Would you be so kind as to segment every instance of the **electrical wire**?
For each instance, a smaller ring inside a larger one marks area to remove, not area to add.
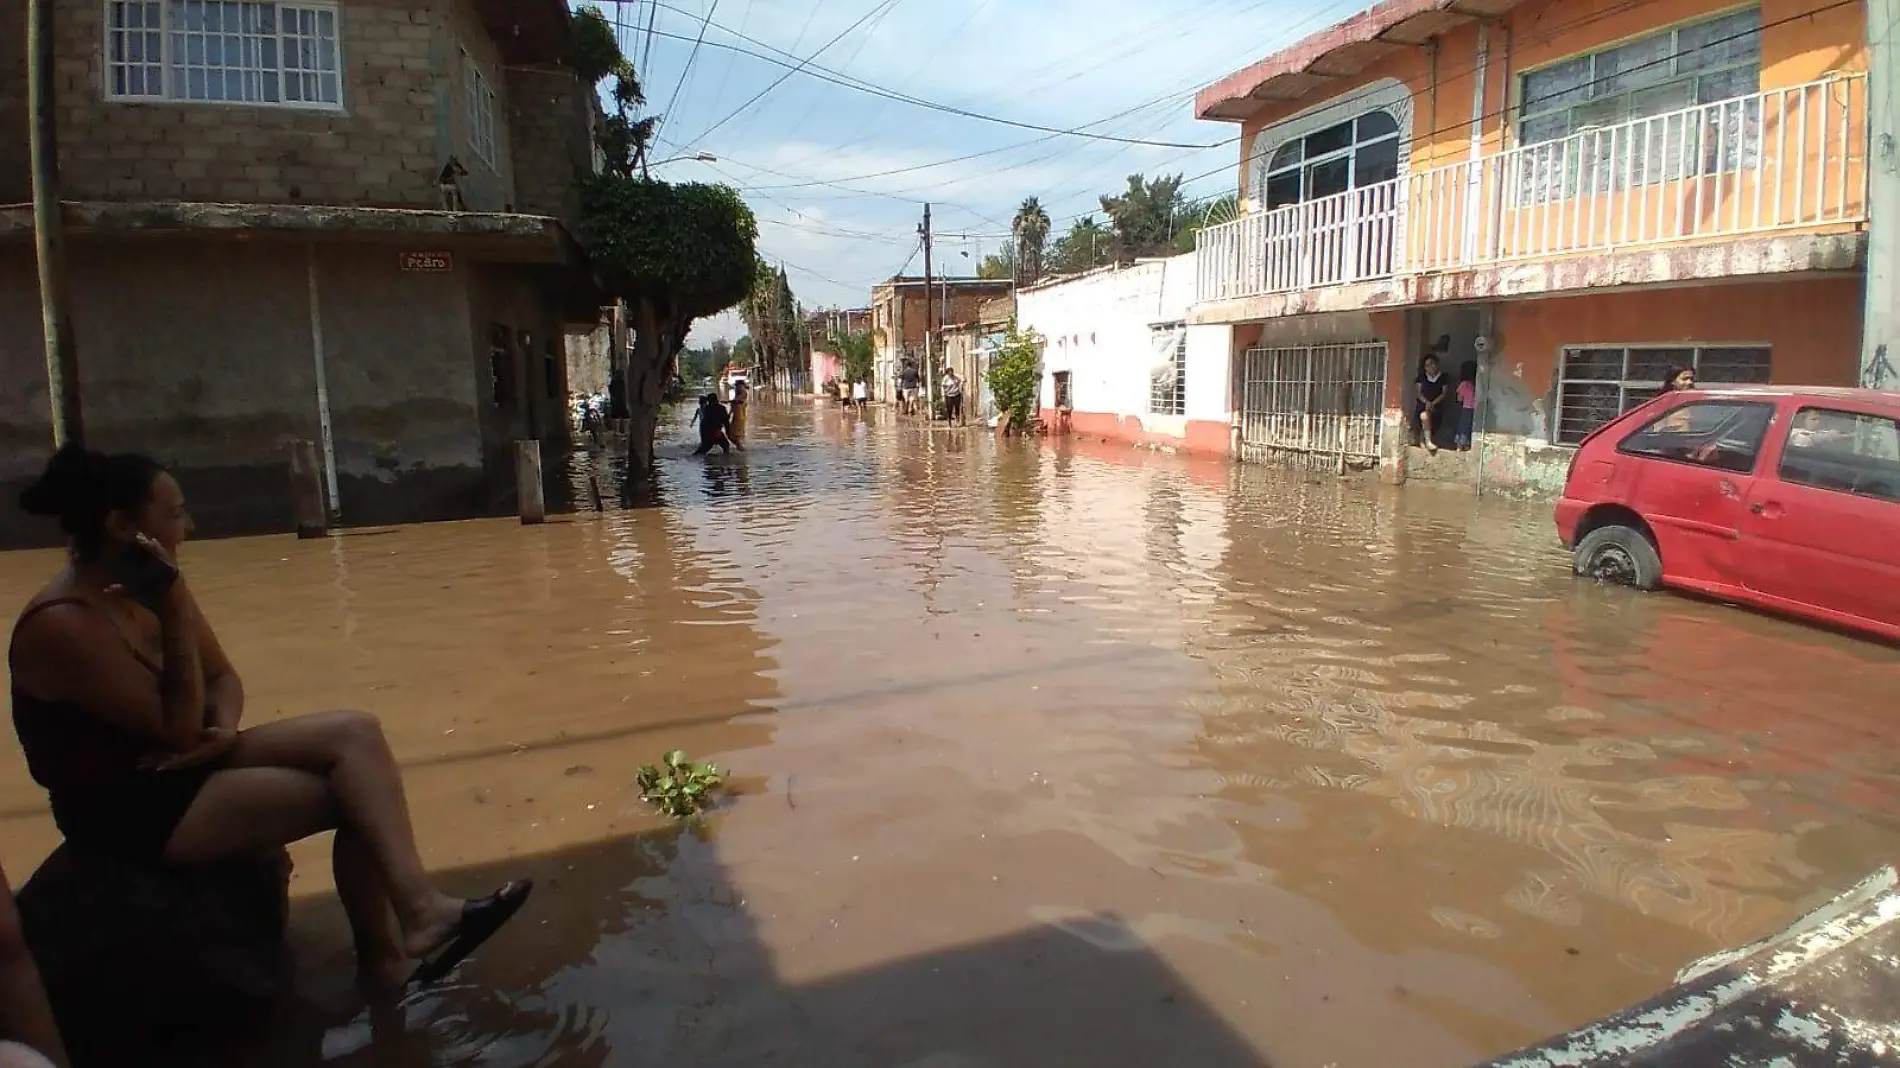
[[[1084,127],[1062,128],[1004,118],[904,94],[812,68],[807,62],[791,63],[774,56],[720,42],[709,42],[706,47],[720,48],[748,55],[787,69],[786,73],[741,108],[749,107],[794,73],[802,73],[815,79],[846,87],[865,94],[887,98],[926,109],[1006,126],[1062,136],[1071,136],[1138,146],[1184,149],[1207,149],[1233,143],[1238,137],[1213,144],[1197,144],[1126,138],[1086,133]],[[729,115],[688,143],[695,145],[734,116]],[[656,30],[657,36],[685,41],[691,38]],[[893,4],[900,0],[885,0]]]
[[[794,74],[800,72],[821,54],[876,15],[893,7],[902,0],[883,0],[880,4],[866,13],[798,63],[788,67],[784,73],[738,108],[717,121],[690,141],[688,147],[696,145],[724,125],[762,99]]]
[[[701,23],[700,29],[665,110],[661,114],[662,124],[666,117],[671,115],[681,92],[691,72],[702,45],[713,15],[719,6],[720,0],[712,0]]]

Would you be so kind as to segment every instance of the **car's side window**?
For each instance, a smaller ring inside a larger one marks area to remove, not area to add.
[[[1896,502],[1900,502],[1900,423],[1892,418],[1816,407],[1804,407],[1796,413],[1780,463],[1779,477],[1786,482]]]
[[[1772,404],[1708,399],[1675,407],[1624,438],[1618,447],[1621,452],[1741,473],[1752,472],[1774,412]]]

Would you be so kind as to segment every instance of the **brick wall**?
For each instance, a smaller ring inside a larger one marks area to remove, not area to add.
[[[518,68],[507,71],[511,110],[510,123],[515,164],[516,210],[574,221],[578,216],[576,175],[591,169],[593,157],[591,95],[575,75],[568,71]]]
[[[950,288],[947,300],[939,293],[936,310],[939,328],[977,321],[981,304],[996,298],[1000,292],[1007,292],[1007,283],[1000,282],[996,285],[1002,288],[961,286]],[[903,289],[903,346],[921,348],[928,319],[925,293],[920,285]]]
[[[468,168],[463,195],[475,210],[501,210],[514,200],[507,78],[492,42],[466,0],[345,0],[341,14],[344,107],[341,112],[244,105],[110,102],[105,99],[104,0],[55,0],[61,160],[66,198],[101,200],[177,199],[234,202],[298,202],[420,208],[440,207],[437,175],[451,152]],[[0,32],[0,202],[19,202],[29,196],[25,143],[23,43],[17,33]],[[464,49],[488,73],[496,98],[497,166],[481,162],[469,146],[462,54]]]

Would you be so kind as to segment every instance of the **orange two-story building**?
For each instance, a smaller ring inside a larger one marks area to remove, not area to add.
[[[1550,491],[1561,485],[1572,443],[1659,390],[1667,368],[1693,367],[1703,381],[1854,384],[1858,373],[1867,223],[1868,110],[1864,7],[1835,0],[1388,0],[1203,89],[1195,102],[1198,116],[1239,126],[1241,214],[1199,234],[1194,323],[1231,329],[1234,406],[1242,455],[1313,452],[1405,477],[1477,482],[1488,488]],[[1414,415],[1419,361],[1439,346],[1451,381],[1476,364],[1476,439],[1470,452],[1422,450]]]

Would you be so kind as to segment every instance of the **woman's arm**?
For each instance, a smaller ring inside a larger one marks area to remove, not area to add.
[[[204,726],[234,732],[239,728],[244,708],[245,694],[241,678],[222,648],[213,629],[194,601],[193,610],[197,623],[197,641],[204,677],[206,712]]]
[[[30,1047],[63,1068],[68,1060],[44,986],[26,941],[11,889],[6,880],[4,871],[0,869],[0,1036]]]
[[[160,614],[164,659],[155,681],[153,670],[135,656],[123,633],[100,608],[78,604],[57,604],[37,613],[15,634],[15,683],[34,696],[73,703],[82,711],[150,742],[157,749],[179,751],[195,745],[205,724],[204,680],[188,603],[179,579]]]

